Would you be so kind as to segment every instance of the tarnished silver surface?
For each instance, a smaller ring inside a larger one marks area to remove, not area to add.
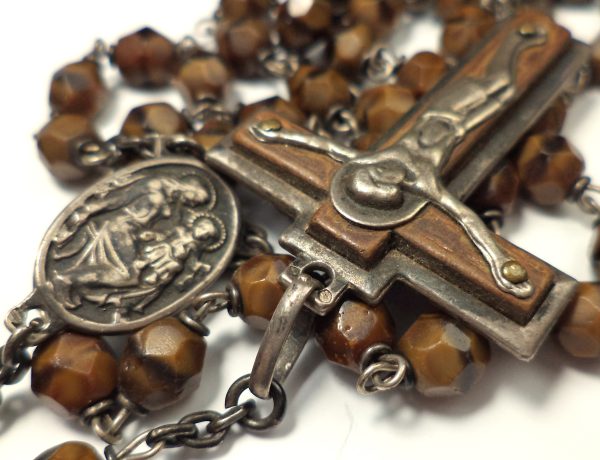
[[[46,306],[69,326],[86,331],[104,333],[119,333],[139,328],[161,317],[175,313],[182,309],[224,271],[233,256],[239,231],[238,203],[227,185],[204,165],[194,160],[179,158],[168,158],[138,163],[100,182],[85,192],[62,212],[43,239],[35,271],[35,294],[30,301]]]

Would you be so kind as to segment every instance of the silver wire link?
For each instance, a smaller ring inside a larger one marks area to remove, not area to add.
[[[266,74],[272,77],[288,79],[297,72],[300,65],[300,58],[297,54],[292,52],[281,46],[277,45],[268,49],[261,51],[258,57],[261,66]]]
[[[183,311],[179,315],[179,320],[197,333],[203,336],[208,336],[211,332],[204,323],[209,315],[217,313],[224,310],[228,310],[232,309],[232,293],[230,288],[224,291],[217,291],[204,293],[197,297],[191,306]]]
[[[569,200],[575,202],[582,211],[595,217],[594,227],[600,224],[600,204],[596,198],[591,194],[600,194],[600,186],[592,184],[591,178],[587,176],[583,176],[578,180],[573,188],[569,197]]]
[[[368,83],[375,85],[379,85],[387,83],[392,83],[395,79],[396,71],[402,66],[405,61],[405,57],[397,57],[388,48],[380,47],[369,54],[363,62],[362,67],[362,72]]]
[[[393,353],[387,345],[378,344],[368,348],[363,357],[361,364],[361,372],[357,380],[356,387],[357,391],[362,395],[369,395],[392,390],[401,386],[410,387],[410,382],[408,378],[410,371],[410,366],[407,360],[403,356]]]
[[[239,240],[238,245],[234,259],[230,265],[230,269],[235,270],[242,264],[254,256],[262,254],[273,254],[273,246],[269,243],[267,231],[262,227],[246,221],[242,225],[242,233]]]

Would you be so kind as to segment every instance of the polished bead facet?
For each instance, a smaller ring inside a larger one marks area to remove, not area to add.
[[[194,133],[192,136],[195,142],[206,152],[215,146],[227,135],[233,130],[233,125],[231,121],[216,119],[210,119],[205,122],[200,130]]]
[[[333,62],[333,67],[346,75],[350,78],[354,78],[359,75],[359,71],[366,55],[369,51],[373,43],[373,35],[371,31],[365,24],[360,23],[352,27],[346,29],[337,34],[334,39]]]
[[[597,38],[592,46],[591,66],[592,72],[592,84],[596,85],[600,85],[600,38]]]
[[[455,58],[461,58],[491,30],[495,24],[495,18],[489,13],[480,8],[473,6],[464,6],[459,9],[456,15],[449,20],[444,30],[442,42],[443,54]]]
[[[541,206],[554,206],[563,202],[570,192],[576,182],[580,177],[584,167],[584,161],[571,145],[562,137],[553,135],[539,134],[528,137],[525,141],[519,153],[517,160],[517,166],[523,189],[529,199]]]
[[[430,91],[445,74],[448,70],[448,66],[443,57],[437,54],[429,52],[422,52],[415,55],[402,66],[398,73],[398,83],[412,90],[416,97],[420,97]]]
[[[272,0],[221,0],[220,5],[220,12],[224,18],[234,20],[249,16],[256,16],[263,15],[267,13],[272,3]]]
[[[218,56],[204,56],[192,58],[185,62],[180,68],[177,79],[179,85],[188,101],[192,103],[208,97],[218,99],[222,97],[226,86],[230,78],[230,74],[224,62]]]
[[[568,108],[568,104],[566,98],[558,98],[534,126],[531,131],[533,133],[552,135],[558,135],[562,129],[566,119]]]
[[[293,260],[292,256],[284,255],[274,255],[266,254],[253,257],[238,268],[234,274],[232,280],[235,286],[239,290],[242,308],[241,316],[244,321],[257,329],[265,330],[285,290],[279,281],[279,277]]]
[[[490,349],[487,341],[456,321],[442,314],[433,313],[421,315],[403,335],[398,342],[398,350],[405,356],[412,366],[417,390],[427,396],[449,396],[463,394],[471,388],[482,376],[490,357]]]
[[[367,25],[376,36],[383,36],[390,30],[397,16],[403,9],[404,2],[397,0],[348,0],[348,12],[351,20],[357,23],[361,23]]]
[[[520,186],[520,179],[516,168],[512,162],[506,162],[484,181],[484,182],[471,196],[469,200],[469,205],[477,211],[482,212],[493,210],[499,210],[506,214],[510,213],[518,197]]]
[[[580,283],[576,297],[568,307],[560,321],[556,329],[558,341],[567,352],[573,356],[579,358],[596,358],[600,357],[600,283]]]
[[[122,135],[133,137],[142,137],[149,134],[171,135],[185,133],[189,128],[188,123],[182,115],[170,105],[166,103],[154,103],[135,108],[129,113],[125,120],[121,130]]]
[[[312,44],[321,37],[325,36],[331,27],[332,21],[332,9],[330,0],[315,0],[300,6],[297,2],[289,2],[281,6],[279,12],[277,22],[277,28],[283,44],[286,48],[295,49],[295,50],[302,49]]]
[[[328,359],[332,362],[359,372],[361,361],[366,350],[373,345],[380,344],[391,346],[393,343],[395,330],[393,320],[384,305],[371,306],[359,301],[350,300],[343,303],[339,309],[318,320],[316,332],[316,338]]]
[[[42,159],[50,171],[59,179],[65,181],[79,181],[88,176],[89,172],[79,166],[78,161],[81,146],[87,143],[100,143],[100,139],[89,118],[81,115],[71,114],[65,114],[54,117],[36,136],[38,146]]]
[[[206,349],[205,339],[185,326],[176,318],[167,318],[155,322],[134,334],[129,339],[121,360],[119,370],[119,379],[120,391],[131,401],[147,410],[158,410],[176,402],[190,393],[198,386]]]
[[[326,115],[330,110],[336,106],[346,106],[351,102],[352,98],[348,81],[338,72],[332,69],[322,70],[312,66],[302,66],[289,82],[289,87],[293,102],[306,113],[314,113],[320,115]]]
[[[85,408],[111,395],[117,386],[117,362],[112,352],[104,340],[98,338],[72,333],[63,333],[39,346],[33,353],[31,383],[33,392],[52,407],[62,413],[77,415]]]
[[[35,460],[100,460],[100,457],[94,448],[88,444],[79,442],[67,442],[48,450],[38,456]]]
[[[102,108],[107,96],[107,90],[100,76],[98,64],[89,60],[73,63],[64,67],[55,73],[52,79],[50,91],[50,104],[53,111],[58,114],[71,113],[94,117]]]
[[[410,110],[416,102],[412,92],[406,88],[398,85],[384,85],[368,89],[362,93],[357,102],[355,110],[356,116],[359,122],[366,128],[369,133],[381,134],[389,129],[400,120],[400,118]]]
[[[239,115],[240,121],[244,122],[261,110],[269,110],[275,112],[293,122],[300,125],[306,121],[306,116],[295,104],[279,97],[273,97],[268,99],[244,106],[240,110]]]
[[[175,45],[168,39],[150,28],[146,28],[120,39],[114,50],[114,60],[124,78],[130,85],[138,87],[159,87],[167,85],[177,71],[178,59]]]
[[[259,69],[258,57],[260,52],[269,46],[269,26],[266,19],[254,17],[247,17],[236,20],[227,20],[220,22],[217,31],[217,41],[219,48],[220,54],[231,67],[241,76],[248,77],[255,76]]]

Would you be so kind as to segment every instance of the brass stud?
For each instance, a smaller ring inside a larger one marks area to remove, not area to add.
[[[258,129],[269,132],[274,132],[279,131],[283,128],[281,124],[278,120],[274,119],[271,119],[262,121],[258,124]]]
[[[504,278],[512,283],[517,284],[525,282],[529,279],[527,271],[522,265],[515,261],[509,261],[504,264],[502,268],[502,275]]]

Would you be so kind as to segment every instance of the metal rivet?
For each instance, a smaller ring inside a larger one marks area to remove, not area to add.
[[[546,35],[546,30],[532,23],[526,23],[521,26],[519,30],[519,34],[524,37],[528,38]]]
[[[323,303],[329,303],[332,301],[333,297],[331,291],[324,289],[319,292],[319,301]]]
[[[261,130],[270,132],[279,131],[283,128],[281,124],[278,120],[274,119],[268,119],[270,120],[261,121],[258,125],[257,127]]]
[[[504,278],[512,283],[516,284],[525,282],[529,279],[527,271],[522,265],[515,261],[509,261],[504,264],[502,268],[502,274]]]

